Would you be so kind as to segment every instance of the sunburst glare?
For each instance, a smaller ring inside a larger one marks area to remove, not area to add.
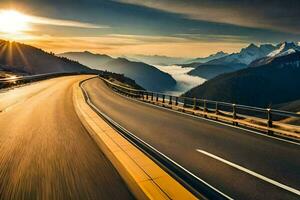
[[[30,17],[15,10],[0,10],[0,32],[12,34],[16,34],[21,33],[25,31],[30,30],[29,23]]]

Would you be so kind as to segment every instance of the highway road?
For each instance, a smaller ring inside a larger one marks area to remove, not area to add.
[[[103,112],[119,124],[163,153],[211,185],[232,198],[237,199],[300,199],[300,147],[298,144],[276,139],[241,129],[239,129],[215,122],[188,116],[165,109],[160,108],[123,97],[113,92],[99,79],[91,79],[83,84],[90,97],[92,102]]]
[[[64,200],[71,199],[134,199],[123,181],[110,162],[104,155],[87,132],[81,123],[75,112],[72,99],[72,86],[88,76],[73,76],[71,77],[62,77],[34,83],[30,85],[7,91],[0,92],[0,199],[10,200],[8,199],[60,199]]]

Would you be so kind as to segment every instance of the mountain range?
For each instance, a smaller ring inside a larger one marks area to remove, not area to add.
[[[293,42],[285,42],[277,45],[276,46],[275,50],[274,50],[267,55],[268,56],[262,57],[252,62],[251,62],[249,66],[252,67],[258,66],[269,63],[270,62],[277,57],[278,57],[291,54],[297,52],[295,51],[300,51],[300,46],[297,44]]]
[[[79,62],[68,59],[69,58],[55,56],[53,53],[48,53],[38,48],[24,44],[2,40],[0,40],[0,68],[1,76],[5,77],[5,74],[16,75],[31,75],[47,73],[68,72],[98,74],[100,73],[109,78],[112,78],[118,81],[131,86],[135,88],[144,89],[136,84],[134,80],[117,73],[105,72],[89,68]]]
[[[269,62],[259,66],[246,68],[235,72],[223,74],[205,82],[205,83],[192,89],[184,94],[184,96],[203,98],[220,101],[230,102],[252,106],[267,107],[274,104],[280,104],[300,99],[299,84],[300,86],[300,52],[296,51],[293,53],[281,56],[276,56]]]
[[[215,59],[209,61],[205,63],[199,63],[199,65],[195,65],[195,63],[191,63],[190,66],[193,66],[195,69],[189,72],[188,75],[198,76],[202,78],[209,79],[213,78],[221,74],[227,73],[239,70],[247,67],[248,66],[258,66],[266,64],[276,57],[286,55],[295,52],[300,49],[298,45],[292,42],[291,43],[285,42],[277,45],[267,44],[263,44],[259,46],[255,45],[256,44],[251,44],[247,47],[242,49],[239,53],[234,53]]]
[[[199,64],[208,62],[212,60],[218,59],[228,55],[228,53],[224,53],[223,51],[220,51],[214,54],[212,54],[207,57],[203,57],[192,59],[185,62],[187,63],[199,63]]]
[[[201,64],[189,73],[200,73],[197,75],[205,77],[210,80],[186,92],[184,96],[203,98],[220,101],[231,102],[253,106],[266,107],[273,105],[277,108],[280,104],[290,109],[296,109],[299,104],[300,95],[299,91],[300,79],[300,48],[298,44],[290,42],[286,42],[276,45],[272,45],[266,44],[258,46],[252,44],[242,50],[238,53],[230,54]],[[168,74],[159,70],[153,66],[140,62],[134,62],[124,58],[114,58],[107,55],[99,54],[93,54],[89,52],[73,52],[62,54],[57,56],[52,53],[48,53],[40,49],[24,44],[0,40],[0,71],[7,71],[14,74],[36,74],[58,72],[99,73],[106,73],[109,77],[113,76],[122,81],[132,85],[136,84],[133,80],[148,90],[157,91],[168,90],[176,85],[176,81]],[[91,66],[98,69],[92,69],[86,66]],[[290,102],[295,102],[291,108]],[[218,72],[223,74],[215,76]],[[135,88],[141,88],[137,84]]]
[[[237,53],[233,53],[218,59],[211,60],[209,63],[212,64],[232,63],[241,63],[247,65],[251,63],[251,62],[255,60],[266,56],[272,52],[276,49],[276,46],[275,46],[271,44],[263,44],[259,46],[256,45],[252,43],[253,44],[251,44],[245,48],[242,48],[240,52]]]
[[[186,58],[174,57],[172,57],[156,55],[132,55],[130,56],[124,56],[122,57],[129,59],[127,60],[138,62],[142,62],[146,63],[150,65],[173,65],[176,63],[180,63],[180,64],[188,62]]]
[[[100,54],[94,54],[90,52],[84,51],[86,52],[68,52],[58,55],[71,59],[75,60],[88,66],[95,69],[113,72],[123,74],[128,77],[135,80],[139,85],[148,90],[160,92],[162,91],[169,90],[176,86],[176,81],[172,77],[172,76],[167,73],[161,71],[155,67],[145,63],[139,62],[131,61],[125,58],[113,58],[109,56]]]
[[[174,57],[165,56],[157,55],[139,55],[123,56],[123,57],[129,59],[127,60],[138,62],[143,62],[152,65],[179,65],[181,66],[185,64],[195,63],[199,63],[197,64],[208,62],[208,61],[223,57],[229,54],[222,52],[224,51],[220,51],[207,57],[192,58]]]

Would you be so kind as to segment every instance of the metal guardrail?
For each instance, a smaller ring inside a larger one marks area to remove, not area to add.
[[[43,80],[48,78],[52,78],[62,76],[77,75],[82,73],[70,72],[71,73],[64,72],[66,73],[50,73],[34,75],[26,76],[15,76],[7,78],[4,78],[0,79],[0,90],[1,88],[5,88],[7,87],[29,82]]]
[[[21,76],[13,76],[8,78],[4,78],[0,79],[1,84],[2,83],[7,82],[12,82],[22,80],[32,80],[42,78],[54,76],[58,76],[69,75],[79,74],[80,73],[76,73],[72,72],[73,73],[48,73],[35,75]]]
[[[229,117],[232,119],[234,125],[238,125],[238,119],[247,119],[251,118],[259,120],[263,123],[267,130],[269,135],[273,135],[274,122],[288,117],[300,119],[300,114],[295,113],[286,111],[278,110],[270,108],[262,108],[249,106],[230,103],[224,102],[214,101],[205,99],[189,98],[190,97],[175,96],[163,93],[133,89],[131,88],[116,84],[106,79],[100,78],[111,88],[115,91],[133,98],[155,102],[159,102],[166,105],[173,105],[178,106],[184,108],[189,108],[193,110],[199,110],[203,112],[205,117],[206,117],[205,113],[209,114],[209,113],[222,116],[221,115]]]

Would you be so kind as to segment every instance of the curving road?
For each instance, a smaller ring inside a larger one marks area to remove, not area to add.
[[[300,199],[300,145],[268,137],[203,119],[199,119],[131,100],[114,93],[99,79],[92,79],[84,83],[84,87],[87,91],[93,103],[102,111],[122,126],[159,150],[199,177],[229,196],[235,199]]]
[[[52,79],[35,83],[27,86],[0,93],[0,199],[59,199],[63,200],[72,199],[131,199],[133,198],[122,180],[109,161],[99,149],[82,125],[75,112],[72,100],[72,88],[75,83],[88,77],[86,76],[72,76]]]

